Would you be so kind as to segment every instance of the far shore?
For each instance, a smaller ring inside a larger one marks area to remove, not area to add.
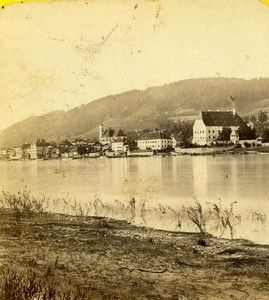
[[[70,160],[91,159],[110,158],[108,159],[117,158],[138,158],[158,156],[166,157],[169,156],[183,156],[187,155],[192,156],[209,156],[222,155],[245,154],[269,154],[269,146],[258,146],[246,148],[239,148],[232,146],[228,146],[226,147],[205,147],[183,148],[179,148],[174,151],[166,151],[155,153],[149,151],[147,152],[143,151],[139,152],[140,151],[128,155],[124,154],[110,153],[110,155],[78,155],[74,157],[59,157],[47,158],[25,159],[0,159],[0,160],[5,161],[26,161],[31,160],[29,161],[42,160]]]

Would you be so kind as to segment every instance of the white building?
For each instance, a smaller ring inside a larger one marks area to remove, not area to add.
[[[32,143],[28,149],[27,150],[27,154],[29,158],[29,159],[34,160],[38,159],[37,158],[37,148],[36,143]]]
[[[205,145],[210,144],[218,139],[220,133],[225,126],[231,128],[232,132],[236,132],[240,126],[245,127],[246,125],[239,115],[234,111],[201,111],[197,120],[196,119],[193,128],[193,144],[201,145]]]
[[[22,159],[22,149],[18,147],[14,147],[16,148],[13,148],[14,152],[14,156],[12,157],[14,160],[18,160]]]
[[[115,140],[117,141],[112,142],[111,147],[112,151],[119,153],[126,153],[127,151],[127,147],[128,147],[124,141],[120,140]]]
[[[177,147],[181,147],[183,143],[183,135],[180,131],[180,133],[172,134],[171,136],[174,150]]]
[[[7,149],[1,149],[0,152],[0,157],[5,158],[7,157]]]
[[[137,141],[137,146],[142,150],[152,149],[153,150],[161,150],[172,149],[173,147],[173,138],[169,137],[164,133],[158,130],[153,131],[155,132],[149,132],[142,135]]]

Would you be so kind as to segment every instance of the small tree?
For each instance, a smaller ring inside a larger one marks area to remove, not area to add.
[[[263,132],[262,136],[265,142],[268,142],[269,140],[269,128],[265,128]]]
[[[49,204],[49,199],[44,196],[38,198],[32,195],[30,191],[29,191],[26,186],[22,191],[17,192],[17,194],[15,194],[8,192],[2,191],[2,198],[3,204],[12,210],[16,219],[16,222],[19,223],[20,222],[22,218],[28,218],[32,217],[36,214],[39,214],[44,212],[48,206]]]
[[[253,129],[247,126],[240,126],[238,130],[239,138],[242,140],[255,139],[256,137],[256,131],[254,127]]]
[[[245,141],[244,143],[244,147],[247,148],[251,147],[251,144]]]
[[[83,155],[87,154],[87,150],[86,146],[82,145],[77,147],[77,151],[79,155]]]
[[[223,141],[230,141],[230,136],[232,131],[230,127],[223,127],[223,128],[219,135],[218,140]]]
[[[261,110],[260,109],[258,117],[258,121],[262,123],[266,122],[268,119],[268,113]]]

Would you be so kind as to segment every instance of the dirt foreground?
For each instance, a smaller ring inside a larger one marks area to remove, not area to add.
[[[219,239],[206,235],[191,233],[169,232],[133,226],[124,221],[119,221],[102,218],[89,217],[85,218],[54,214],[44,214],[37,215],[30,219],[24,219],[18,224],[10,211],[2,209],[0,213],[0,264],[3,271],[12,268],[20,272],[32,266],[41,274],[50,266],[52,282],[60,289],[84,287],[88,290],[86,299],[219,299],[269,299],[269,246],[257,245],[245,240],[235,240]],[[1,274],[1,299],[7,299],[4,295],[4,278]]]

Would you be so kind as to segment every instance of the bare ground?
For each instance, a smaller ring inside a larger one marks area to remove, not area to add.
[[[269,299],[269,246],[258,245],[245,240],[236,240],[218,239],[211,236],[192,233],[170,232],[132,226],[126,222],[92,217],[82,218],[56,214],[43,214],[37,215],[30,219],[24,219],[18,225],[10,211],[1,209],[0,214],[0,262],[2,270],[11,267],[22,270],[31,265],[41,272],[48,266],[53,266],[53,282],[62,289],[84,286],[88,288],[90,299],[221,299]]]

